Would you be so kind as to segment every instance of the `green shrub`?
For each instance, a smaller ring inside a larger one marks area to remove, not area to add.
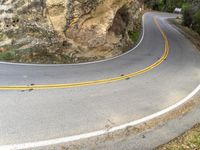
[[[134,42],[137,42],[139,38],[140,34],[139,31],[128,31],[129,38]]]
[[[8,51],[4,52],[1,52],[0,55],[0,60],[6,60],[4,61],[13,60],[15,57],[15,52],[13,51]]]
[[[194,14],[193,19],[193,24],[192,28],[197,32],[200,34],[200,10],[199,10]]]
[[[190,8],[190,4],[188,3],[183,3],[181,9],[182,7],[182,10],[183,12],[189,9]]]
[[[192,15],[189,8],[185,8],[184,12],[183,13],[183,25],[189,27],[191,26],[192,22]]]

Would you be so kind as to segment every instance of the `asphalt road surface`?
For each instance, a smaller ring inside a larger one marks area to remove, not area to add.
[[[144,35],[141,41],[137,47],[128,53],[119,57],[105,61],[87,64],[67,65],[23,65],[0,63],[0,146],[17,144],[42,141],[92,132],[119,125],[142,118],[164,109],[176,103],[185,97],[195,89],[200,83],[200,54],[188,40],[166,21],[166,17],[174,17],[174,15],[153,13],[148,13],[144,15]],[[37,85],[41,85],[45,87],[41,91]],[[134,76],[129,76],[132,72]],[[141,69],[142,71],[137,74]]]

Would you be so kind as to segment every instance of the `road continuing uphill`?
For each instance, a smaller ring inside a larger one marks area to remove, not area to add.
[[[187,39],[169,24],[165,19],[174,15],[158,13],[148,13],[144,15],[144,35],[141,41],[137,47],[131,51],[119,57],[105,61],[93,63],[72,65],[35,65],[0,63],[0,149],[10,149],[14,148],[18,149],[51,144],[51,140],[66,137],[71,137],[88,133],[96,133],[107,128],[116,127],[132,121],[140,119],[165,109],[177,103],[182,99],[189,95],[200,83],[200,57],[199,53]]]

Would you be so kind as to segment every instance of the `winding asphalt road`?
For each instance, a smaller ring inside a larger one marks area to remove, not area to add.
[[[199,53],[188,40],[166,21],[166,17],[173,17],[175,15],[155,13],[148,13],[144,15],[144,35],[142,40],[136,48],[129,52],[119,57],[105,61],[87,64],[67,65],[24,65],[0,63],[0,149],[3,149],[5,145],[10,145],[43,141],[87,133],[121,125],[131,121],[139,119],[164,109],[178,102],[194,90],[200,83],[200,57]]]

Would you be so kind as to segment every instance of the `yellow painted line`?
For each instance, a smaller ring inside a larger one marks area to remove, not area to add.
[[[136,72],[135,72],[121,76],[110,78],[105,79],[97,80],[92,81],[75,83],[61,84],[51,84],[43,85],[23,86],[0,86],[0,90],[30,90],[35,89],[33,90],[50,89],[56,89],[73,88],[77,87],[90,86],[100,84],[110,83],[118,81],[127,79],[128,78],[132,78],[139,75],[143,74],[153,69],[158,66],[168,57],[169,51],[169,43],[167,37],[165,33],[161,28],[156,18],[154,16],[154,21],[157,27],[161,33],[164,40],[165,44],[164,52],[160,59],[156,61],[156,62],[145,68]]]

